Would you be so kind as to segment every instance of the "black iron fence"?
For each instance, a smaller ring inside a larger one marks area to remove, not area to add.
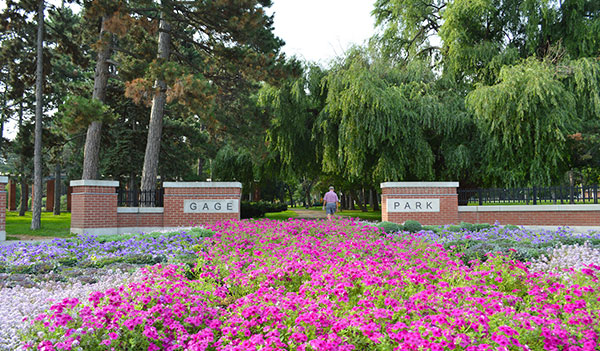
[[[466,205],[470,204],[479,205],[508,204],[536,205],[539,204],[598,204],[598,185],[563,186],[543,187],[517,188],[501,188],[479,189],[458,189],[458,199],[459,205]]]
[[[136,190],[128,190],[119,188],[117,189],[118,199],[118,207],[163,207],[164,193],[164,188],[153,190],[146,191]]]

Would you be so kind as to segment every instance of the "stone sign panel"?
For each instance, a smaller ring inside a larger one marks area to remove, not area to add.
[[[200,199],[185,199],[184,202],[184,213],[237,213],[239,210],[239,199],[221,199],[223,200],[208,199],[204,200]]]
[[[415,198],[405,199],[401,199],[387,198],[387,211],[390,212],[440,212],[440,199],[419,199]]]

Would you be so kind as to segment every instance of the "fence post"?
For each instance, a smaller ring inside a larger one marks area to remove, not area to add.
[[[139,199],[137,189],[137,187],[134,187],[131,192],[131,199],[128,199],[131,201],[132,207],[139,207]]]
[[[537,187],[533,186],[533,205],[537,205],[537,195],[536,188]]]
[[[574,187],[575,186],[571,185],[569,187],[569,192],[570,204],[574,204]]]
[[[593,188],[594,190],[593,189],[594,204],[597,204],[598,203],[597,192],[598,188],[597,184],[594,184]]]
[[[482,192],[481,188],[479,188],[477,189],[478,195],[478,203],[480,206],[483,205]]]

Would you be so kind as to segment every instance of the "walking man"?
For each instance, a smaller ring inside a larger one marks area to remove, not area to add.
[[[330,186],[328,192],[324,195],[323,202],[323,209],[326,210],[327,217],[328,221],[331,221],[337,209],[337,205],[339,201],[337,194],[334,191],[334,187]]]

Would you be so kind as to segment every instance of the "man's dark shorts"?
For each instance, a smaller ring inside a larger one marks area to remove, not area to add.
[[[327,203],[326,206],[326,214],[331,214],[331,215],[335,214],[336,208],[336,203]]]

